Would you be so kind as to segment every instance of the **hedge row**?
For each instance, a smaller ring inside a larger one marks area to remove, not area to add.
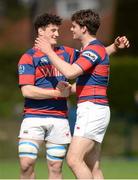
[[[128,112],[130,113],[133,112],[137,113],[138,109],[136,108],[138,108],[134,98],[137,90],[138,90],[138,57],[111,57],[111,69],[108,93],[111,107],[119,111]]]

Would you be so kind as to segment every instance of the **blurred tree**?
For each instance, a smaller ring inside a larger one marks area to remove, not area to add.
[[[20,2],[21,1],[15,0],[10,1],[12,0],[0,0],[1,9],[3,10],[3,14],[11,20],[15,21],[16,20],[20,19],[21,17],[25,16],[27,11],[26,10],[24,7]]]

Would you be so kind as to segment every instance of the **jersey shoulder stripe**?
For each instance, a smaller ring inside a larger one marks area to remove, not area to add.
[[[77,59],[79,57],[80,51],[76,49],[65,46],[63,46],[63,47],[68,54],[69,52],[70,58],[70,63],[73,64]]]
[[[104,47],[100,45],[91,45],[91,44],[84,50],[89,50],[96,54],[96,55],[100,56],[100,57],[103,61],[104,57],[105,59],[106,53],[105,47]]]

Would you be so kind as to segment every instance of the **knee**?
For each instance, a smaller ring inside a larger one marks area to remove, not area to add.
[[[24,173],[30,171],[30,169],[33,169],[34,165],[35,162],[31,160],[24,158],[20,161],[20,165],[22,173]]]
[[[95,167],[97,168],[94,167],[92,171],[94,173],[96,173],[100,171],[100,167]]]
[[[20,140],[18,148],[20,161],[21,170],[22,172],[26,172],[33,168],[34,165],[36,160],[39,148],[39,144],[36,142],[29,140]]]
[[[79,164],[78,158],[77,157],[73,155],[67,154],[66,160],[68,165],[71,169],[74,169],[77,165],[78,164]]]
[[[49,161],[48,165],[49,163],[49,171],[53,174],[60,174],[62,171],[62,162],[56,161]]]
[[[99,163],[95,163],[97,164],[93,165],[92,173],[95,174],[99,173],[101,170]]]

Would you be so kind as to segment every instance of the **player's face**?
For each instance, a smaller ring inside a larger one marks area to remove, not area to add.
[[[57,44],[57,38],[59,35],[59,27],[57,25],[49,24],[47,27],[42,29],[42,31],[41,35],[42,35],[48,40],[51,45],[53,45]]]
[[[72,26],[70,30],[72,31],[73,35],[73,39],[81,39],[81,37],[83,34],[82,29],[79,24],[75,23],[77,22],[72,22]]]

